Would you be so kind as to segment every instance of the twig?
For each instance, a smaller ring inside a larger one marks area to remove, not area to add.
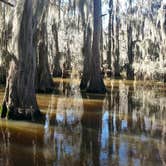
[[[12,7],[13,7],[15,6],[11,3],[4,0],[0,0],[0,2],[2,2]]]

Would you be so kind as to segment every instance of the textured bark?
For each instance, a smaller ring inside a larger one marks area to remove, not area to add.
[[[102,18],[101,21],[101,31],[100,44],[100,61],[102,66],[104,63],[104,55],[103,57],[104,46],[103,41],[104,43],[103,38],[103,27]]]
[[[67,49],[66,62],[66,70],[71,70],[72,69],[71,64],[71,54],[70,45],[70,41],[68,41],[67,44]]]
[[[2,7],[2,5],[0,11],[1,9],[1,18],[2,24],[1,27],[2,25],[1,31],[2,29],[0,36],[1,34],[0,39],[0,49],[6,51],[7,51],[7,34],[6,19],[6,7]]]
[[[111,69],[112,58],[111,58],[112,44],[112,25],[113,27],[112,23],[112,19],[113,5],[113,0],[110,0],[109,3],[109,16],[108,31],[108,47],[107,58],[108,68]]]
[[[47,15],[47,11],[49,2],[46,0],[35,0],[37,1],[33,1],[33,41],[34,51],[36,55],[37,59],[37,63],[36,80],[36,90],[39,92],[49,92],[53,90],[53,82],[49,68],[48,61],[48,57],[47,38],[47,32],[45,19]]]
[[[58,0],[58,13],[59,21],[61,18],[61,2],[62,4],[61,0]]]
[[[112,46],[111,47],[111,51],[112,55],[111,62],[112,72],[111,70],[113,76],[114,68],[114,64],[115,50],[115,29],[114,25],[115,15],[113,11],[112,16],[112,21],[111,19],[112,24],[111,31],[112,35],[111,42]]]
[[[38,47],[38,59],[37,76],[37,86],[36,88],[38,92],[51,92],[53,89],[53,82],[49,68],[48,59],[48,54],[47,37],[46,25],[43,20],[40,26],[40,29]]]
[[[70,40],[68,38],[67,44],[65,56],[65,61],[62,68],[62,77],[65,78],[70,78],[71,70],[72,70],[71,63],[72,59],[71,61],[71,56],[70,43],[69,44]]]
[[[53,77],[61,77],[62,75],[62,70],[60,66],[60,61],[61,55],[59,49],[59,45],[58,32],[58,28],[55,22],[52,26],[52,31],[54,38],[55,42],[56,56],[54,58],[54,62],[53,66],[54,64],[53,69]]]
[[[7,80],[4,99],[2,109],[2,117],[6,117],[6,113],[8,109],[9,113],[8,111],[8,117],[14,119],[32,119],[32,118],[35,114],[36,116],[40,115],[40,111],[39,111],[36,99],[35,90],[35,77],[36,63],[36,59],[33,53],[32,38],[33,34],[32,29],[32,0],[18,0],[15,12],[14,22],[18,23],[14,24],[13,31],[14,29],[13,38],[13,43],[12,41],[13,48],[12,52],[13,56],[13,58],[11,62]]]
[[[88,82],[87,92],[94,93],[105,93],[106,91],[106,89],[102,78],[100,66],[100,46],[101,28],[101,0],[95,0],[93,1],[94,7],[94,27],[93,38],[92,51],[92,55],[90,65],[90,80]]]
[[[119,13],[119,0],[117,0],[116,9],[116,43],[115,47],[114,62],[114,69],[113,73],[115,78],[119,78],[120,76],[120,67],[119,60],[120,56],[119,39],[120,22]]]
[[[48,58],[48,47],[47,42],[48,44],[47,37],[48,36],[47,34],[46,19],[48,6],[48,2],[46,1],[40,4],[43,9],[38,11],[38,12],[40,16],[39,18],[40,20],[38,24],[37,37],[37,52],[36,50],[37,56],[37,60],[38,58],[37,65],[37,77],[36,88],[38,92],[51,92],[53,89],[53,81],[51,75],[51,73],[49,69]]]
[[[127,65],[127,79],[132,80],[134,79],[134,71],[132,66],[134,57],[132,56],[134,56],[133,53],[133,48],[132,33],[132,27],[130,22],[127,28],[128,42],[128,50],[127,55],[128,53],[128,59],[129,63]]]
[[[91,51],[91,29],[89,24],[88,26],[84,32],[84,43],[83,50],[84,64],[83,73],[80,85],[80,89],[82,90],[86,90],[88,81],[89,79],[89,67],[91,66],[89,66],[91,54],[92,54]]]
[[[6,74],[7,76],[6,71],[6,67],[4,66],[0,66],[0,84],[6,85]]]
[[[6,18],[5,20],[6,16],[6,7],[1,4],[0,5],[0,20],[1,18],[0,23],[1,24],[0,31],[0,57],[1,61],[0,72],[0,84],[4,84],[6,83],[7,69],[6,71],[7,66],[6,63],[7,65],[8,53],[7,47],[8,41],[8,37],[7,33]]]
[[[79,0],[79,4],[77,5],[79,5],[79,9],[81,16],[82,21],[82,25],[84,28],[86,23],[84,22],[86,22],[84,9],[85,1],[83,0]]]
[[[128,50],[127,55],[128,53],[128,59],[129,63],[127,65],[127,79],[132,80],[134,79],[134,71],[132,66],[133,64],[134,58],[133,49],[133,45],[132,30],[133,32],[132,28],[132,24],[130,19],[129,22],[127,26],[127,30],[128,44]],[[130,0],[130,16],[132,13],[131,14],[132,9],[132,1]]]

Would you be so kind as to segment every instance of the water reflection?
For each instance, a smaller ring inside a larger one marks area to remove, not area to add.
[[[0,153],[0,157],[1,159],[0,164],[4,165],[8,165],[10,162],[10,158],[7,157],[10,156],[10,133],[7,128],[3,129],[5,128],[1,128],[1,132],[2,136],[1,139],[2,137],[2,144],[0,144],[0,151],[2,151],[5,153]]]
[[[81,148],[81,152],[80,157],[81,155],[80,165],[99,165],[100,159],[100,153],[101,137],[100,139],[101,133],[102,115],[103,100],[97,104],[97,106],[95,109],[95,110],[88,106],[86,103],[85,98],[83,103],[84,107],[84,111],[81,122],[82,126],[82,139]],[[86,97],[89,98],[89,96]],[[101,101],[101,96],[100,99]]]
[[[151,166],[158,166],[166,164],[166,103],[166,94],[158,90],[155,86],[145,87],[133,84],[129,84],[124,81],[115,82],[113,80],[109,89],[110,91],[104,96],[81,94],[77,82],[68,82],[61,80],[59,84],[59,95],[51,95],[46,115],[46,120],[44,126],[30,123],[5,121],[1,121],[0,142],[0,164],[5,166],[10,165],[38,165],[42,166],[47,165],[63,166],[70,165],[86,165],[91,166],[104,165],[130,166],[128,165],[140,166],[144,165]]]
[[[109,124],[109,115],[110,117],[109,113],[110,113],[109,109],[110,105],[109,104],[110,98],[108,98],[108,95],[105,100],[104,100],[102,112],[102,127],[100,139],[101,139],[100,155],[100,165],[109,165],[109,156],[112,154],[110,153],[111,147],[109,143],[110,142],[109,137],[110,133],[108,132],[110,131]]]
[[[79,90],[79,86],[74,84],[73,82],[68,83],[64,83],[62,79],[59,86],[59,90],[62,95],[61,97],[58,97],[56,108],[55,123],[56,125],[53,127],[49,125],[50,123],[50,117],[47,115],[45,126],[45,136],[44,134],[45,142],[45,146],[48,151],[47,154],[55,154],[54,158],[51,159],[53,160],[55,165],[68,165],[68,161],[71,165],[75,164],[79,161],[80,147],[79,149],[81,142],[81,132],[80,134],[81,126],[81,119],[83,112],[83,101]],[[48,159],[47,155],[45,159]]]
[[[42,133],[41,130],[41,125],[38,125],[34,126],[31,124],[22,122],[22,123],[11,121],[9,122],[5,120],[1,120],[0,124],[1,128],[0,137],[0,165],[5,166],[26,165],[24,166],[33,165],[42,165],[43,161],[43,157],[42,153],[39,153],[39,148],[41,148],[42,144],[41,139],[38,138],[40,138]],[[33,127],[33,129],[32,129],[28,127]]]

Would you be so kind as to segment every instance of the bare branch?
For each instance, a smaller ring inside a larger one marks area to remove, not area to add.
[[[0,0],[0,2],[2,2],[12,7],[14,7],[14,5],[9,2],[8,2],[5,0]]]

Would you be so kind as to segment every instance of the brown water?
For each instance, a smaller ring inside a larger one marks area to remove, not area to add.
[[[97,95],[81,94],[78,86],[80,81],[76,80],[62,80],[56,79],[56,88],[58,88],[53,95],[38,95],[38,102],[43,113],[46,113],[46,121],[42,124],[38,124],[26,122],[18,122],[14,121],[0,120],[0,166],[80,166],[96,166],[98,165],[105,166],[109,165],[114,166],[155,166],[166,165],[166,88],[164,84],[151,82],[114,81],[105,81],[110,92],[106,95]],[[3,90],[0,90],[0,97],[2,100]]]

